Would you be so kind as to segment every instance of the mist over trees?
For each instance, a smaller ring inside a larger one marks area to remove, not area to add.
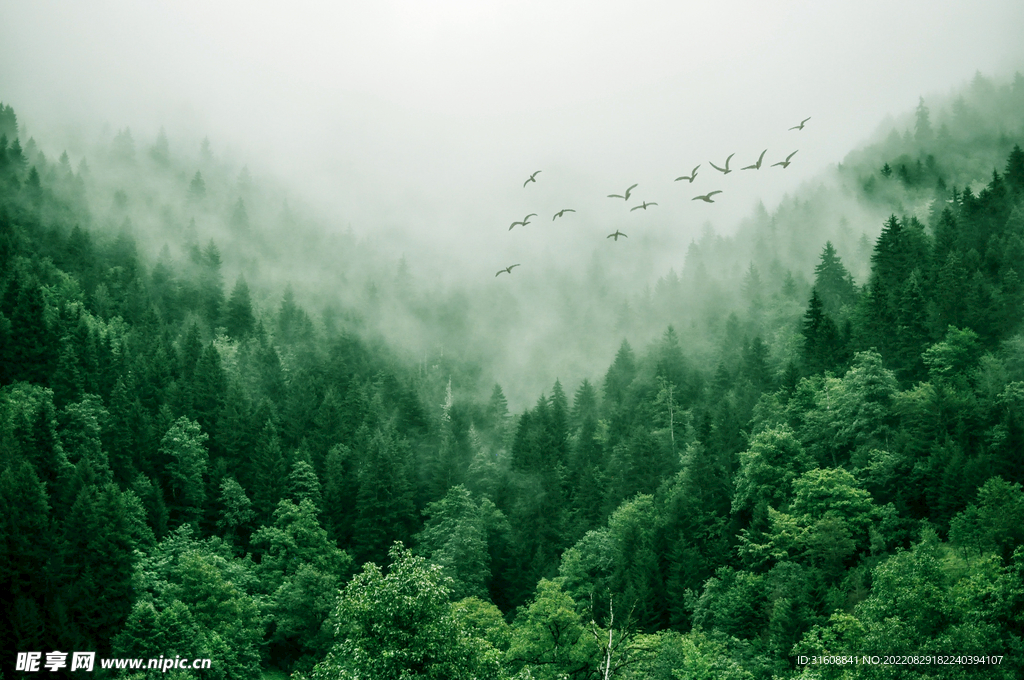
[[[797,656],[967,654],[1001,663],[914,666],[915,677],[1018,677],[1024,636],[1024,282],[1024,78],[998,84],[980,75],[948,102],[921,101],[891,132],[851,154],[818,185],[802,188],[772,213],[757,211],[729,237],[708,228],[649,289],[625,288],[598,260],[581,275],[552,279],[557,322],[533,330],[522,301],[493,287],[435,289],[349,233],[328,232],[272,183],[218,158],[215,139],[185,149],[163,129],[150,140],[124,126],[95,147],[68,152],[22,135],[13,107],[0,104],[0,565],[3,657],[34,650],[95,650],[99,657],[210,657],[214,665],[194,677],[247,678],[278,670],[300,678],[746,678],[887,677],[888,668],[800,667]],[[515,390],[544,385],[519,405],[490,361],[514,345],[516,323],[532,332],[528,354],[548,342],[572,374],[542,374],[549,363],[521,361]]]

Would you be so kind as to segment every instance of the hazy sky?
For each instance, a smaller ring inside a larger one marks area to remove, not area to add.
[[[944,94],[979,71],[1002,78],[1024,68],[1024,4],[1018,0],[889,2],[880,0],[679,2],[535,1],[229,2],[181,0],[0,2],[0,100],[13,104],[28,126],[78,120],[131,127],[139,144],[149,144],[162,124],[173,141],[208,133],[215,153],[231,154],[256,172],[295,181],[297,192],[359,234],[373,234],[399,252],[414,251],[427,236],[441,249],[483,273],[543,250],[552,255],[612,231],[672,235],[661,254],[681,263],[684,252],[674,251],[708,220],[724,231],[761,199],[769,208],[873,133],[884,116],[912,109],[919,95]],[[751,164],[766,147],[765,166],[798,149],[793,165],[722,177],[709,166],[735,152],[731,167]],[[657,201],[657,208],[630,213],[625,203],[605,197],[637,182],[636,200]],[[509,234],[508,224],[530,212],[541,213],[534,225]],[[725,191],[713,207],[690,198],[713,188]],[[671,181],[700,163],[695,184]],[[579,211],[553,224],[550,216],[561,207]],[[523,180],[539,168],[538,183],[522,188]],[[807,115],[812,117],[803,131],[787,131]]]

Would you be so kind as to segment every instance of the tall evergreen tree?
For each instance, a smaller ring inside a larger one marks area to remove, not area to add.
[[[856,288],[852,276],[843,264],[831,242],[827,241],[823,250],[820,263],[815,267],[815,279],[814,288],[820,297],[826,313],[834,319],[842,318],[842,309],[852,307],[856,300]]]
[[[249,289],[243,275],[238,277],[227,304],[225,315],[225,324],[228,335],[236,339],[246,339],[255,329],[255,319],[253,313]]]
[[[398,439],[397,433],[386,423],[366,437],[365,452],[358,473],[358,485],[353,542],[358,562],[382,561],[388,547],[393,541],[407,539],[415,519],[414,513],[413,490],[409,474],[409,459],[407,443]]]
[[[197,171],[194,176],[189,185],[188,192],[188,197],[190,201],[197,202],[202,200],[206,195],[206,184],[202,176],[200,171]]]
[[[816,288],[812,293],[807,311],[803,317],[802,333],[804,337],[803,348],[803,358],[806,369],[811,373],[819,373],[835,368],[843,352],[840,335],[835,323],[825,310]]]

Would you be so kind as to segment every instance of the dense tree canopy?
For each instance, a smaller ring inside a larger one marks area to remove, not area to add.
[[[966,666],[865,670],[800,667],[801,654],[1002,654],[992,677],[1018,677],[1024,640],[1024,271],[1023,90],[1008,88],[990,97],[1019,127],[967,125],[983,101],[972,95],[946,110],[921,100],[904,133],[855,152],[836,173],[847,195],[826,192],[755,215],[734,238],[707,232],[653,289],[622,300],[620,325],[584,329],[602,336],[608,355],[583,376],[544,376],[545,390],[521,407],[474,354],[450,348],[470,332],[462,298],[420,296],[407,264],[385,278],[327,262],[300,211],[270,200],[247,170],[173,153],[164,130],[141,154],[128,127],[110,136],[88,163],[23,140],[14,109],[0,103],[0,583],[0,652],[7,659],[27,650],[95,650],[103,657],[209,656],[214,666],[195,677],[252,678],[271,670],[312,678],[657,678],[968,677]],[[441,328],[450,349],[420,355],[390,346],[372,320],[395,308]],[[342,270],[367,305],[358,309],[284,281],[285,262]],[[278,254],[269,244],[269,223],[308,235]],[[867,218],[830,220],[832,201],[857,200]]]

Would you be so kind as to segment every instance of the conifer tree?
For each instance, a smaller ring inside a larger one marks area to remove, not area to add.
[[[804,363],[809,373],[818,373],[833,369],[842,353],[840,334],[835,323],[824,310],[824,306],[815,288],[812,293],[807,311],[803,319],[802,333],[804,337],[803,348]]]
[[[320,482],[315,470],[307,459],[297,459],[293,465],[286,482],[287,498],[296,504],[300,504],[303,501],[309,501],[316,509],[319,514],[323,508],[323,501]]]
[[[820,297],[825,311],[834,319],[840,318],[841,310],[845,307],[851,307],[856,301],[856,288],[852,276],[843,264],[831,242],[827,241],[821,255],[821,261],[815,268],[815,279],[814,288]]]
[[[65,618],[59,634],[60,648],[80,649],[95,648],[98,656],[109,654],[110,642],[125,621],[133,602],[132,574],[135,561],[135,544],[131,535],[131,519],[122,492],[111,482],[105,485],[87,484],[81,486],[64,524],[61,540],[55,548],[54,574],[58,581],[57,611],[63,610]]]
[[[397,434],[388,423],[366,438],[366,449],[359,468],[353,543],[358,561],[382,561],[389,543],[407,538],[415,518],[414,514],[413,491],[409,476],[408,448],[405,442],[398,440]]]
[[[287,470],[276,426],[267,418],[257,439],[253,457],[252,474],[253,503],[259,521],[266,523],[270,518],[274,509],[285,491],[285,477]]]
[[[930,120],[930,113],[928,107],[924,105],[923,97],[920,97],[918,105],[915,112],[915,140],[919,143],[926,144],[932,140],[933,132]]]
[[[605,395],[611,404],[617,407],[622,405],[626,390],[636,375],[636,366],[635,359],[632,349],[627,341],[623,340],[614,360],[605,377],[604,386]]]
[[[5,623],[0,628],[0,650],[11,655],[27,649],[40,649],[52,640],[53,633],[47,631],[48,607],[47,598],[52,595],[49,573],[47,568],[54,541],[45,487],[27,461],[12,459],[0,472],[0,583],[4,584],[6,595],[0,599],[0,619]]]
[[[199,284],[201,312],[212,329],[220,324],[224,305],[223,276],[221,272],[221,259],[219,250],[212,238],[202,252],[202,267]]]
[[[236,339],[246,339],[255,329],[255,319],[253,315],[249,290],[243,275],[239,276],[228,301],[225,316],[225,324],[228,335]]]
[[[194,176],[189,185],[188,192],[188,197],[190,201],[197,202],[205,198],[206,192],[206,184],[202,176],[200,171],[197,171]]]
[[[1024,190],[1024,153],[1019,144],[1015,144],[1013,149],[1009,155],[1004,173],[1004,177],[1008,185],[1016,191],[1020,192]]]

